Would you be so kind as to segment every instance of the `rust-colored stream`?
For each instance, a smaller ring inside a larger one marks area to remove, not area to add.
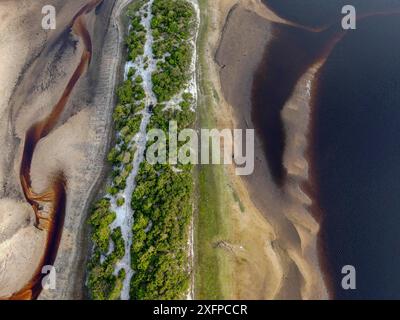
[[[43,120],[32,125],[26,133],[25,143],[20,170],[20,178],[21,184],[26,200],[32,207],[36,216],[35,227],[47,233],[45,249],[39,265],[36,270],[31,280],[18,292],[7,298],[13,300],[32,299],[36,299],[42,291],[42,280],[44,276],[42,273],[43,266],[49,265],[53,265],[56,258],[63,227],[65,214],[66,196],[66,181],[63,172],[59,172],[54,178],[52,183],[44,193],[38,194],[32,189],[31,176],[31,168],[32,160],[36,147],[40,140],[44,138],[53,130],[57,123],[77,82],[90,64],[92,53],[92,44],[90,35],[86,27],[85,19],[85,15],[95,9],[104,0],[92,0],[81,9],[73,18],[68,28],[82,39],[84,44],[84,48],[80,62],[69,81],[60,99],[54,107],[51,113]]]

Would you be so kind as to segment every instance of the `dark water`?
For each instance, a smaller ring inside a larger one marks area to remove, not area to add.
[[[355,32],[351,32],[338,44],[322,70],[316,106],[314,139],[315,165],[317,181],[319,188],[319,203],[322,209],[324,218],[322,234],[324,252],[332,279],[336,298],[400,298],[400,40],[400,16],[384,16],[365,19]],[[341,267],[347,264],[355,266],[357,273],[357,290],[344,291],[341,287]]]
[[[334,29],[319,33],[313,33],[302,29],[294,28],[282,25],[274,25],[273,28],[274,39],[268,44],[262,62],[257,71],[254,78],[252,97],[252,120],[258,133],[262,139],[265,152],[271,174],[276,184],[280,186],[284,183],[286,177],[286,173],[283,163],[286,136],[283,122],[281,118],[281,112],[288,98],[290,98],[295,86],[302,75],[322,53],[325,49],[331,38],[336,33]]]
[[[262,0],[266,5],[280,16],[286,19],[304,26],[314,28],[325,27],[336,22],[342,18],[341,9],[346,5],[353,5],[356,9],[358,13],[370,13],[397,7],[400,5],[400,0],[317,0]]]
[[[289,98],[298,79],[311,64],[323,56],[334,47],[319,75],[318,88],[314,93],[313,118],[310,143],[311,167],[315,177],[315,202],[321,209],[321,229],[319,243],[322,261],[328,284],[334,297],[339,299],[374,298],[400,298],[400,61],[400,27],[399,0],[366,0],[338,1],[263,0],[271,9],[275,9],[281,16],[307,27],[326,27],[325,31],[316,33],[297,28],[274,26],[275,38],[269,45],[254,81],[252,118],[259,135],[263,139],[264,148],[271,173],[277,185],[284,185],[286,175],[283,165],[286,135],[280,113],[285,102]],[[346,3],[356,6],[358,16],[357,29],[344,34],[340,28],[341,9]],[[357,290],[344,291],[341,287],[341,268],[346,265],[353,265],[356,269]],[[342,37],[338,43],[333,43],[339,33]]]

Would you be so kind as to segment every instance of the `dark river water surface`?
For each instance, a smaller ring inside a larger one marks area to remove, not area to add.
[[[351,32],[337,45],[321,72],[315,106],[314,149],[315,176],[319,187],[319,204],[323,211],[322,241],[337,298],[400,298],[400,40],[400,16],[381,16],[366,19],[360,23],[356,32]],[[357,289],[345,291],[341,287],[341,267],[348,264],[356,268]]]
[[[332,296],[338,299],[400,298],[400,14],[396,13],[400,5],[400,1],[369,0],[357,1],[304,1],[262,0],[271,8],[287,19],[308,27],[325,27],[325,32],[312,36],[300,31],[281,29],[286,40],[277,45],[272,44],[272,53],[267,53],[255,79],[253,93],[253,120],[263,140],[270,168],[277,183],[282,185],[285,179],[282,158],[285,136],[279,113],[294,85],[295,81],[316,55],[322,54],[335,33],[341,31],[335,27],[329,31],[333,23],[340,26],[341,6],[352,3],[358,10],[359,17],[356,30],[348,31],[335,46],[318,75],[313,98],[313,119],[310,125],[310,158],[316,197],[314,201],[321,214],[321,229],[319,241],[321,261]],[[353,265],[356,271],[356,290],[344,290],[341,285],[343,276],[341,270],[344,265]],[[292,43],[290,52],[294,55],[301,53],[300,59],[290,57],[284,43]],[[287,40],[291,35],[297,33],[295,42]],[[261,121],[272,117],[273,121]]]
[[[260,0],[280,16],[290,21],[312,28],[317,28],[326,27],[341,20],[342,16],[342,9],[344,5],[353,5],[358,13],[363,14],[377,13],[383,11],[393,8],[398,8],[400,5],[400,0]]]

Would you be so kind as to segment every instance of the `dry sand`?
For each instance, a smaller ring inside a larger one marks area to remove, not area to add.
[[[19,290],[31,277],[37,266],[43,250],[45,233],[33,228],[33,211],[23,197],[19,181],[19,169],[26,130],[35,122],[45,117],[59,98],[80,59],[83,45],[75,35],[68,37],[62,34],[71,19],[87,1],[83,0],[65,1],[61,0],[35,1],[12,0],[0,2],[0,14],[7,12],[6,16],[0,20],[0,54],[4,57],[0,62],[0,140],[2,141],[0,159],[0,297],[5,297]],[[75,88],[56,129],[39,143],[34,154],[31,173],[33,189],[38,193],[46,189],[53,174],[62,170],[67,178],[67,203],[64,229],[55,265],[57,276],[57,286],[55,290],[43,291],[41,299],[62,299],[81,298],[83,294],[85,264],[87,253],[87,236],[86,215],[96,189],[103,176],[105,154],[108,146],[111,118],[115,98],[114,87],[120,64],[123,31],[119,19],[120,12],[128,0],[106,0],[96,14],[92,13],[87,16],[88,29],[92,36],[94,53],[89,71],[82,76]],[[53,4],[57,10],[57,30],[48,32],[41,29],[41,7],[46,4]]]
[[[233,170],[226,170],[232,185],[246,209],[244,214],[240,214],[238,209],[232,209],[232,215],[237,235],[237,242],[230,251],[235,253],[232,261],[237,272],[233,277],[235,291],[231,298],[271,299],[324,299],[328,296],[318,262],[316,244],[319,226],[307,209],[311,200],[301,191],[300,186],[308,177],[308,165],[304,156],[309,115],[309,91],[316,68],[312,68],[299,81],[292,96],[287,102],[282,114],[288,135],[284,164],[289,173],[289,182],[283,190],[276,188],[271,178],[260,140],[256,138],[256,161],[254,174],[248,177],[240,178],[235,176]],[[271,39],[272,23],[287,23],[266,9],[259,1],[254,0],[226,1],[210,2],[210,33],[207,50],[213,85],[220,99],[215,112],[220,128],[253,128],[251,117],[251,91],[254,72],[260,64],[266,45]]]

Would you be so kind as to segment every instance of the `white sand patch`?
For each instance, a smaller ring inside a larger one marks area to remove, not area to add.
[[[153,38],[151,32],[151,24],[152,14],[151,9],[153,0],[151,0],[139,11],[142,18],[142,23],[146,30],[146,42],[144,48],[144,55],[139,57],[133,62],[127,62],[124,69],[126,80],[130,68],[133,67],[137,70],[135,76],[140,75],[143,79],[143,88],[146,94],[145,103],[146,107],[141,113],[143,117],[141,123],[139,132],[133,139],[132,143],[137,147],[133,161],[133,169],[127,180],[127,184],[125,190],[116,196],[107,195],[111,200],[111,209],[116,212],[117,216],[111,227],[113,230],[120,227],[125,246],[125,255],[117,265],[115,272],[116,275],[122,268],[126,273],[121,294],[121,300],[129,300],[130,296],[130,282],[134,272],[131,267],[131,255],[133,215],[131,204],[132,194],[136,186],[136,179],[140,166],[144,159],[146,146],[146,137],[147,127],[151,117],[150,106],[155,105],[157,101],[152,89],[151,75],[156,70],[156,65],[153,56],[152,45],[153,47]],[[116,203],[118,197],[123,197],[125,200],[124,206],[118,207]],[[146,56],[148,61],[148,65],[146,69]]]
[[[134,77],[141,76],[143,80],[143,88],[146,94],[145,102],[146,108],[140,112],[143,116],[139,132],[130,143],[136,147],[136,151],[132,162],[133,170],[127,179],[125,191],[115,196],[107,195],[111,200],[111,210],[115,211],[117,216],[115,221],[111,225],[111,229],[121,228],[121,231],[125,246],[125,255],[117,265],[114,274],[116,275],[122,268],[126,273],[121,294],[121,300],[128,300],[130,297],[130,282],[134,272],[131,267],[131,254],[130,252],[133,238],[132,227],[134,220],[131,206],[132,194],[136,187],[136,178],[141,164],[144,160],[147,140],[146,139],[147,127],[151,117],[151,106],[157,105],[157,99],[153,91],[152,75],[157,69],[157,62],[160,60],[154,59],[153,50],[153,45],[154,41],[151,28],[152,10],[153,0],[149,0],[139,11],[139,15],[143,18],[141,22],[146,31],[146,42],[144,48],[144,54],[140,56],[134,61],[128,61],[124,67],[124,78],[126,81],[130,69],[134,68],[136,72]],[[182,99],[182,94],[185,92],[192,94],[195,102],[191,109],[194,113],[197,102],[197,85],[196,76],[197,54],[196,45],[198,33],[197,30],[191,41],[193,49],[193,55],[190,70],[190,80],[178,94],[166,103],[166,108],[172,108],[178,106]],[[190,262],[189,270],[192,270],[193,258],[193,221],[190,227],[190,235],[188,243]],[[197,0],[188,1],[194,6],[197,17],[197,25],[200,20],[200,13]],[[193,298],[193,278],[191,282],[191,287],[187,296],[189,300]],[[117,207],[117,199],[121,197],[126,201],[121,207]],[[110,253],[113,251],[113,244],[111,244]]]

